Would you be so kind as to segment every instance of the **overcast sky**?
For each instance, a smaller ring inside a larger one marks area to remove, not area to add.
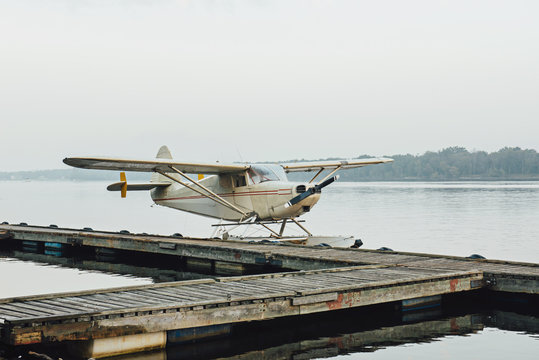
[[[161,144],[168,144],[175,158],[184,161],[270,161],[299,158],[352,157],[362,154],[387,155],[402,153],[418,154],[454,145],[493,152],[505,146],[539,149],[539,1],[451,0],[304,1],[104,0],[0,0],[0,171],[61,168],[64,156],[103,155],[136,158],[153,158]]]

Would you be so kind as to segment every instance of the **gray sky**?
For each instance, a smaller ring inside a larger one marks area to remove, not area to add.
[[[374,155],[417,154],[454,145],[491,152],[508,145],[539,150],[539,2],[511,0],[393,1],[297,1],[77,0],[0,0],[0,171],[62,168],[61,158],[70,155],[107,155],[153,159],[159,146],[167,143],[176,159],[187,161],[270,161],[296,158],[351,157],[366,153]]]

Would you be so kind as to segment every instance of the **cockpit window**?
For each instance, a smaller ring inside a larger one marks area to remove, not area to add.
[[[254,165],[248,170],[248,174],[252,184],[256,184],[267,181],[286,181],[286,176],[284,172],[281,167],[277,165],[278,168],[275,168],[276,165]]]

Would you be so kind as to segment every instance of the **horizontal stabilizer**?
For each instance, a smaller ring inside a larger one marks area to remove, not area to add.
[[[135,191],[150,190],[157,187],[166,187],[172,184],[170,183],[146,183],[142,184],[127,184],[127,191]],[[122,190],[122,186],[124,186],[125,182],[121,181],[123,182],[120,182],[114,183],[108,186],[107,185],[107,190],[110,191],[120,191]]]

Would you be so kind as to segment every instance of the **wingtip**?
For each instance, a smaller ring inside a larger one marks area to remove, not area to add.
[[[85,168],[85,166],[82,162],[81,164],[81,158],[64,158],[62,162],[69,166],[79,168]]]
[[[72,166],[71,163],[71,158],[67,158],[67,157],[62,160],[64,164],[71,166]]]

